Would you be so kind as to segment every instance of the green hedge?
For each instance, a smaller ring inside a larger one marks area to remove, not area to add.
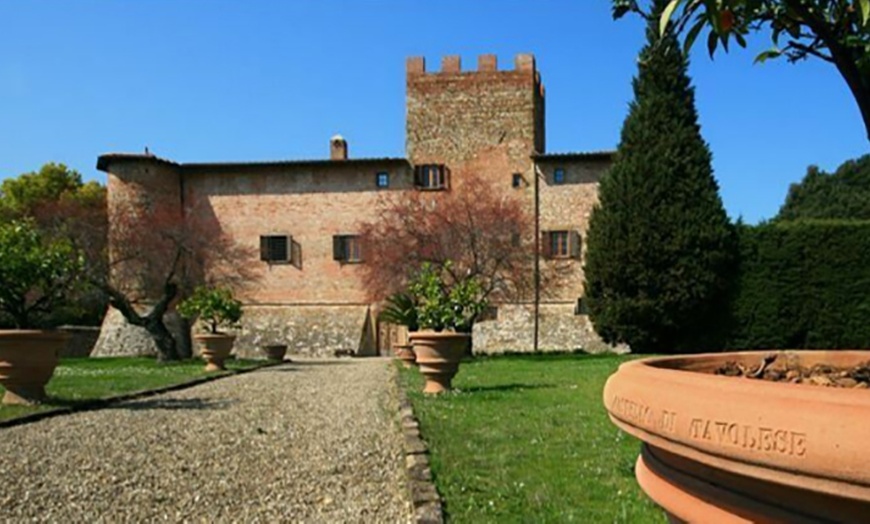
[[[733,329],[729,347],[736,349],[789,348],[828,348],[833,349],[870,348],[870,221],[839,221],[828,220],[770,223],[757,226],[739,227],[741,266],[732,308]]]

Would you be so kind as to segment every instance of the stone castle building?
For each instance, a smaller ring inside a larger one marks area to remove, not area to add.
[[[331,138],[329,159],[214,163],[179,163],[149,154],[107,154],[99,157],[98,168],[108,174],[110,224],[113,203],[134,193],[150,206],[176,214],[186,220],[207,218],[211,224],[257,254],[246,263],[263,271],[259,285],[241,296],[245,304],[243,326],[236,346],[243,353],[253,350],[256,342],[287,342],[291,352],[327,354],[339,349],[374,355],[389,347],[390,332],[376,322],[377,305],[367,302],[359,277],[360,263],[356,263],[359,224],[376,219],[377,200],[425,189],[461,193],[463,181],[473,177],[486,181],[497,194],[522,201],[534,219],[529,231],[521,233],[537,240],[539,265],[561,264],[560,276],[524,303],[497,304],[489,318],[474,326],[474,352],[603,349],[582,309],[584,240],[591,210],[597,199],[598,180],[611,163],[612,152],[545,153],[545,92],[532,55],[519,54],[511,70],[498,70],[495,55],[480,55],[476,71],[462,71],[459,56],[444,57],[439,72],[427,72],[423,57],[407,59],[406,158],[351,158],[346,140],[338,136]],[[126,344],[123,330],[119,313],[109,311],[95,355]]]

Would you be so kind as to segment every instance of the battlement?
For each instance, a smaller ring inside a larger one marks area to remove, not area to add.
[[[461,57],[457,55],[450,55],[442,57],[440,71],[434,72],[426,72],[425,57],[408,57],[406,64],[407,76],[434,74],[464,74],[510,72],[533,73],[537,82],[540,78],[536,70],[534,54],[522,53],[516,55],[514,61],[514,68],[510,70],[498,71],[497,55],[489,54],[478,55],[477,70],[463,72],[461,66]]]
[[[427,73],[424,56],[407,58],[406,150],[412,163],[424,163],[431,160],[464,160],[477,156],[483,147],[510,149],[517,154],[517,163],[527,162],[530,154],[544,152],[544,90],[533,53],[522,53],[515,56],[512,70],[499,70],[497,57],[493,54],[478,55],[476,71],[463,71],[460,55],[442,56],[440,71]]]

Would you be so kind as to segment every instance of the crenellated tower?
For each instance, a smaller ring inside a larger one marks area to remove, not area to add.
[[[407,60],[406,148],[408,157],[412,164],[436,162],[461,165],[483,155],[490,155],[498,151],[518,167],[527,167],[531,155],[545,151],[544,119],[544,91],[533,54],[520,54],[515,56],[514,69],[499,71],[495,54],[479,55],[476,71],[462,71],[460,56],[444,56],[440,72],[427,72],[424,57],[412,57]]]

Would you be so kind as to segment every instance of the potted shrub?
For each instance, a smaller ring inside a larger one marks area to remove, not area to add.
[[[68,241],[45,239],[31,221],[14,221],[0,225],[0,313],[5,323],[14,326],[14,330],[0,330],[0,382],[6,390],[3,400],[3,404],[33,404],[45,400],[45,386],[50,379],[58,362],[58,354],[69,337],[66,333],[50,330],[48,315],[66,300],[82,267],[81,257]]]
[[[870,429],[865,420],[870,410],[870,351],[804,351],[796,352],[741,352],[648,358],[624,363],[606,382],[603,401],[613,423],[644,442],[635,468],[639,486],[677,522],[865,522],[870,514],[870,456],[867,452]]]
[[[406,293],[400,292],[394,294],[387,298],[387,306],[382,310],[378,316],[378,320],[406,327],[409,334],[417,331],[419,327],[416,308],[417,306],[413,297]],[[411,343],[394,343],[393,349],[397,358],[401,361],[406,368],[410,368],[416,361],[416,357]]]
[[[284,343],[274,342],[263,343],[261,334],[257,334],[254,338],[254,345],[258,346],[266,356],[268,360],[279,362],[283,362],[287,351],[287,344]]]
[[[191,296],[180,303],[177,308],[179,313],[184,317],[192,320],[198,319],[200,326],[205,329],[205,333],[199,333],[193,336],[199,342],[201,349],[201,354],[206,362],[206,371],[216,371],[225,369],[224,362],[231,352],[236,337],[219,330],[237,327],[242,315],[242,307],[241,302],[235,299],[230,289],[201,286],[196,288]]]
[[[262,351],[266,355],[268,360],[279,362],[284,362],[287,350],[287,344],[264,344],[260,346]]]
[[[409,286],[409,292],[415,300],[418,323],[420,330],[409,335],[420,370],[426,379],[424,392],[435,394],[449,390],[461,360],[471,342],[471,330],[473,323],[487,305],[479,281],[473,277],[447,282],[443,275],[450,270],[451,265],[449,261],[440,271],[428,263],[423,265],[419,273]]]

